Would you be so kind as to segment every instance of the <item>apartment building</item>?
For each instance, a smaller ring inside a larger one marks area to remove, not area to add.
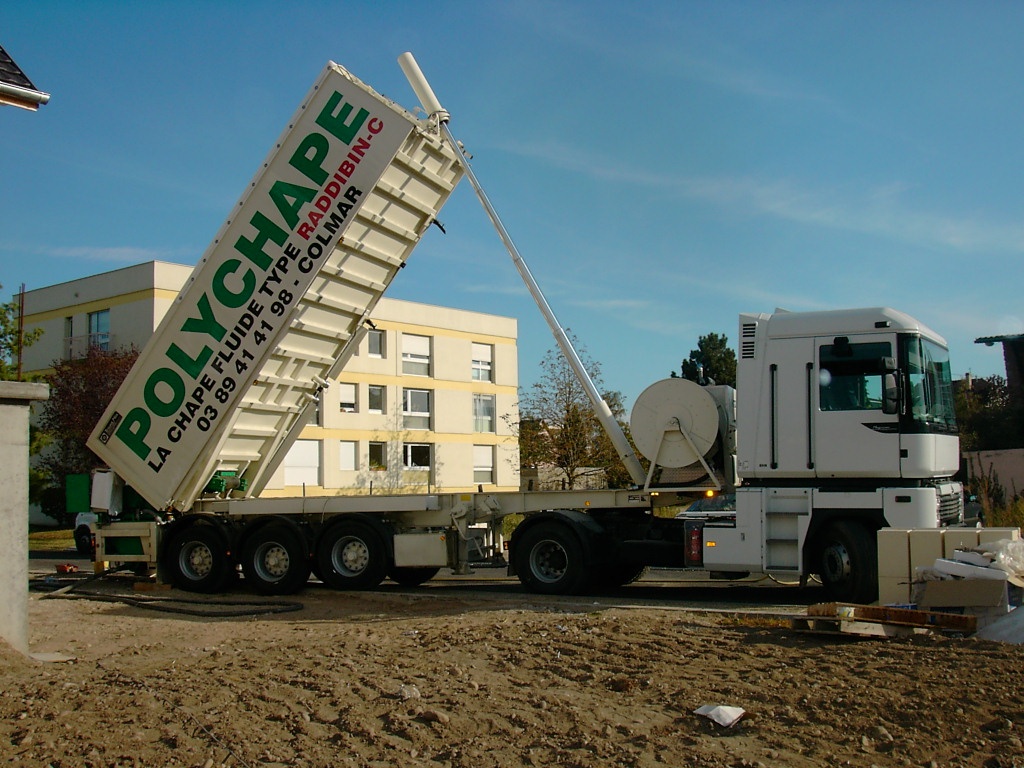
[[[518,445],[512,427],[518,420],[517,324],[515,319],[443,307],[383,298],[372,313],[373,324],[337,381],[324,390],[315,422],[307,425],[262,494],[270,496],[432,492],[519,489]],[[42,328],[43,336],[23,353],[25,371],[46,371],[54,360],[82,357],[91,345],[105,349],[145,345],[190,275],[193,268],[164,262],[150,262],[25,292],[25,329]]]

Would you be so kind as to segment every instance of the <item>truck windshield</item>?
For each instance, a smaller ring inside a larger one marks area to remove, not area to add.
[[[904,366],[907,378],[906,396],[907,402],[907,413],[914,431],[934,432],[955,434],[957,430],[955,416],[951,374],[948,350],[932,341],[916,336],[909,336],[902,339]]]

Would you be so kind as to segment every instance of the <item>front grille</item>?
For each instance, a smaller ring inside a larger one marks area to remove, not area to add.
[[[945,525],[959,524],[963,518],[963,504],[962,495],[959,491],[954,493],[942,494],[938,496],[938,512],[940,524]]]

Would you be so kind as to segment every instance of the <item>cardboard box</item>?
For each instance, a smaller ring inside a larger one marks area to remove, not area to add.
[[[979,540],[979,544],[986,544],[1005,539],[1018,540],[1022,537],[1020,528],[983,528],[978,530]]]
[[[962,608],[1008,606],[1007,581],[976,579],[951,579],[938,581],[926,581],[921,583],[921,589],[917,603],[920,608],[925,609],[957,607]]]
[[[1007,613],[1020,607],[1024,593],[1024,580],[1011,575],[1007,580],[972,579],[957,579],[917,582],[914,591],[918,607],[927,610],[949,610],[974,615],[977,620],[977,628],[981,629],[1005,617]]]
[[[907,577],[896,577],[886,576],[879,574],[879,594],[878,603],[883,606],[890,605],[906,605],[911,603],[911,585]]]
[[[877,536],[878,570],[880,582],[885,577],[896,578],[908,583],[911,570],[910,550],[908,535],[912,532],[906,529],[883,528],[878,531]]]
[[[975,528],[946,528],[942,530],[943,536],[943,557],[951,559],[955,550],[960,549],[973,549],[979,544],[979,529]]]
[[[944,556],[943,529],[936,528],[934,529],[917,529],[909,531],[910,559],[910,572],[912,573],[919,567],[931,567],[935,560]]]

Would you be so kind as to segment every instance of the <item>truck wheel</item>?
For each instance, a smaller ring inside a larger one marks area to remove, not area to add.
[[[90,557],[94,555],[94,551],[91,531],[88,526],[79,526],[74,533],[74,537],[77,553]]]
[[[266,595],[281,595],[292,594],[301,589],[308,580],[310,572],[309,552],[301,533],[284,524],[270,524],[256,531],[245,542],[242,548],[242,569],[246,580],[258,593]]]
[[[230,573],[230,562],[224,537],[211,525],[194,525],[176,533],[169,542],[164,559],[166,574],[173,585],[187,591],[209,594],[219,592],[224,588]]]
[[[865,604],[874,602],[878,597],[877,565],[877,551],[874,539],[862,525],[848,521],[840,521],[828,525],[819,541],[818,556],[818,569],[827,594],[833,601]]]
[[[591,582],[596,590],[613,590],[633,583],[643,577],[647,571],[647,566],[640,566],[633,564],[613,564],[599,567],[594,570],[591,577]]]
[[[405,587],[413,587],[421,585],[435,576],[441,569],[437,567],[396,567],[390,569],[388,576],[391,580]]]
[[[546,521],[527,530],[516,544],[514,555],[515,570],[520,580],[529,591],[542,594],[579,594],[584,590],[589,572],[585,560],[582,546],[573,531],[563,524]]]
[[[385,544],[379,535],[366,524],[355,521],[346,521],[333,526],[323,533],[317,545],[316,558],[321,580],[334,589],[370,589],[379,585],[386,576],[389,564]]]

